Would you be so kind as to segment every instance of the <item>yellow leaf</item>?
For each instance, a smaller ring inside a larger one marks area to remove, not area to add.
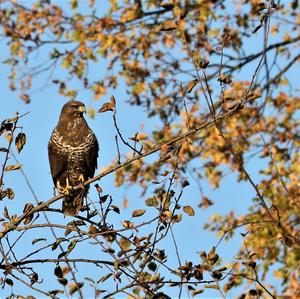
[[[194,216],[195,214],[195,213],[194,209],[190,206],[185,206],[184,205],[183,210],[186,214],[190,216]]]
[[[121,222],[122,226],[126,228],[130,228],[134,227],[134,223],[127,220],[125,220]]]
[[[95,115],[95,111],[93,107],[89,107],[88,110],[88,114],[90,118],[94,119]]]
[[[128,238],[122,237],[119,242],[119,244],[122,250],[125,251],[129,251],[130,247],[131,247],[131,243]]]
[[[14,165],[10,165],[6,166],[4,170],[7,171],[11,171],[20,169],[22,165],[19,163],[18,163]]]
[[[200,81],[197,79],[193,79],[195,80],[190,81],[187,86],[186,91],[188,93],[190,93],[193,89],[198,83]]]
[[[134,211],[133,210],[132,217],[138,217],[142,216],[145,212],[145,210],[143,209],[139,209]]]
[[[73,284],[69,284],[69,295],[72,295],[80,289],[85,284],[81,283],[71,283]]]
[[[177,28],[177,24],[173,21],[172,20],[168,20],[166,21],[161,24],[161,29],[159,30],[164,31],[171,31]]]

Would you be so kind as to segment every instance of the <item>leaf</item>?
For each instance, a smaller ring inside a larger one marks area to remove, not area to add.
[[[219,289],[219,286],[215,284],[207,284],[203,286],[207,289]]]
[[[30,278],[30,281],[31,285],[32,285],[38,281],[38,274],[37,273],[33,273]]]
[[[148,206],[154,206],[154,207],[158,205],[158,201],[157,201],[156,197],[151,197],[147,199],[146,198],[145,204]]]
[[[177,28],[177,24],[175,22],[171,20],[168,20],[164,22],[161,25],[160,30],[163,31],[171,31]]]
[[[5,206],[4,205],[3,213],[4,217],[8,219],[10,219],[10,218],[7,207]]]
[[[8,198],[8,199],[12,200],[15,196],[15,195],[14,191],[10,188],[6,188],[8,189],[5,189],[6,195]]]
[[[171,3],[168,1],[164,1],[166,2],[162,2],[160,5],[161,7],[167,10],[172,9],[174,6],[175,5]]]
[[[109,273],[105,275],[100,278],[97,282],[97,283],[101,282],[105,282],[107,279],[113,275],[113,273]]]
[[[130,140],[137,142],[144,140],[148,138],[148,135],[145,133],[136,133],[134,137],[129,137]]]
[[[125,209],[127,208],[128,204],[128,200],[125,196],[122,200],[122,208]]]
[[[208,197],[204,196],[203,195],[202,200],[199,205],[199,207],[205,209],[212,205],[213,205],[213,203]]]
[[[152,271],[155,272],[157,268],[157,264],[155,262],[151,262],[147,265],[149,269],[150,270]]]
[[[173,13],[177,21],[179,21],[181,17],[181,10],[179,6],[175,6],[173,9]]]
[[[186,92],[189,93],[191,92],[198,83],[200,81],[197,79],[193,79],[195,80],[190,81],[187,86],[186,88]]]
[[[130,228],[134,227],[134,223],[127,220],[125,220],[121,222],[122,226],[126,228]]]
[[[58,256],[58,259],[60,259],[68,254],[66,251],[61,252]]]
[[[41,241],[47,241],[47,239],[45,238],[39,238],[32,240],[32,245],[33,245]]]
[[[286,235],[288,236],[286,236],[284,241],[286,246],[290,248],[294,246],[295,244],[296,243],[294,238],[290,236]]]
[[[257,32],[262,26],[263,28],[263,24],[261,22],[252,32],[253,34]]]
[[[56,276],[59,278],[63,278],[63,274],[62,270],[60,266],[57,266],[54,270],[55,277]]]
[[[114,111],[116,106],[116,101],[114,96],[112,95],[110,99],[112,101],[104,103],[98,111],[98,113],[102,113],[108,111]]]
[[[72,240],[68,246],[67,252],[70,253],[75,247],[77,243],[77,240]]]
[[[83,287],[84,283],[78,282],[80,283],[77,283],[69,284],[69,295],[72,295],[76,292],[81,288]]]
[[[14,285],[13,281],[9,278],[6,278],[5,281],[6,284],[10,286],[13,286]]]
[[[68,280],[65,278],[60,278],[59,277],[58,282],[64,286],[66,286],[68,284]]]
[[[68,240],[65,238],[58,238],[52,245],[52,250],[54,250],[58,247],[61,242],[66,241]]]
[[[195,214],[195,213],[194,209],[190,206],[185,206],[184,205],[183,210],[186,214],[190,216],[194,216]]]
[[[89,225],[89,230],[87,231],[91,234],[95,234],[98,233],[98,228],[96,226],[92,225],[90,227]]]
[[[88,109],[88,113],[87,111],[89,117],[92,119],[96,118],[95,117],[95,111],[93,107],[89,107]]]
[[[18,153],[20,153],[24,146],[26,142],[26,137],[25,133],[19,133],[15,139],[15,145],[17,149]]]
[[[9,165],[5,167],[4,171],[11,171],[20,169],[22,165],[19,163],[18,163],[14,165]]]
[[[112,210],[116,213],[120,214],[120,210],[118,206],[116,205],[111,205],[110,208]]]
[[[129,251],[131,246],[131,243],[128,238],[122,237],[119,242],[119,245],[123,251]]]
[[[144,215],[145,211],[144,209],[140,209],[133,211],[132,216],[133,217],[139,217],[143,215]]]
[[[190,184],[188,180],[184,180],[182,184],[182,188],[184,188],[190,185]]]
[[[191,293],[192,296],[194,297],[199,294],[203,293],[205,291],[203,289],[199,289],[197,290],[193,290]]]

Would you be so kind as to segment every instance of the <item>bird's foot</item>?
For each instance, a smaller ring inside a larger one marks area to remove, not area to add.
[[[78,177],[78,181],[82,184],[85,182],[83,174],[82,174]]]
[[[71,193],[69,192],[73,190],[73,187],[69,184],[69,180],[70,179],[66,178],[66,186],[64,187],[61,186],[59,181],[57,181],[57,188],[59,192],[60,193],[65,195],[69,195]]]

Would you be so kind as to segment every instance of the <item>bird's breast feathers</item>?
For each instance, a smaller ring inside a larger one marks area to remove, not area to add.
[[[55,129],[51,137],[51,141],[58,149],[60,151],[64,153],[73,154],[87,151],[90,147],[94,145],[96,141],[96,138],[94,134],[90,129],[88,133],[84,138],[83,138],[77,134],[66,134],[66,132],[63,136],[56,130]]]

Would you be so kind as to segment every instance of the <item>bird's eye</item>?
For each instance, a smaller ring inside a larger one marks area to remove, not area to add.
[[[71,106],[75,109],[76,109],[80,106],[76,105]]]

